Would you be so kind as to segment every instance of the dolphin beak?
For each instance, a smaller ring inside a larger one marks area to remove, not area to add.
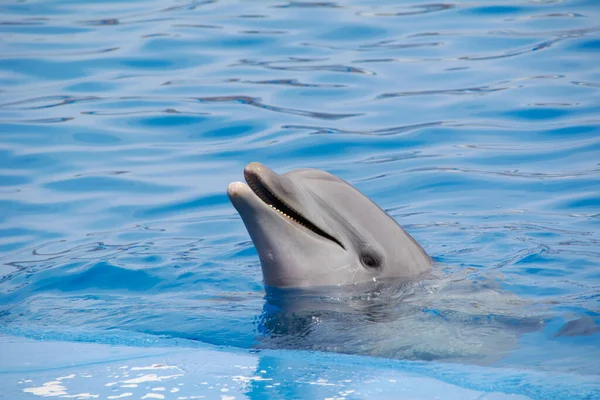
[[[254,173],[259,174],[263,171],[266,170],[271,170],[263,164],[259,162],[250,162],[244,169],[244,174],[250,173]]]
[[[250,213],[256,213],[256,207],[263,207],[262,201],[257,197],[246,183],[237,181],[229,184],[227,188],[227,194],[232,204],[240,214],[243,217]],[[255,209],[255,211],[252,212],[248,209]]]
[[[233,201],[236,198],[241,197],[250,193],[251,191],[249,187],[245,183],[237,181],[238,182],[233,182],[228,185],[227,190],[227,194],[229,198]]]
[[[259,206],[265,206],[264,202],[258,199],[259,198],[250,187],[249,185],[243,182],[238,181],[230,183],[227,189],[227,195],[234,206],[239,212],[241,207],[247,207],[251,204],[255,205],[259,204]],[[263,164],[258,162],[253,162],[244,167],[244,177],[249,184],[253,176],[265,176],[276,179],[281,177],[279,175]]]
[[[284,177],[276,173],[271,169],[265,165],[261,163],[257,162],[252,162],[245,167],[243,172],[245,180],[250,184],[254,180],[259,177],[261,181],[265,182],[269,182],[273,184],[277,182],[281,182]]]

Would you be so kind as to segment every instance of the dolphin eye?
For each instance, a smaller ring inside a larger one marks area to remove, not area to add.
[[[371,254],[362,254],[361,257],[361,261],[365,267],[372,268],[376,268],[380,266],[380,262],[378,258],[375,255]]]

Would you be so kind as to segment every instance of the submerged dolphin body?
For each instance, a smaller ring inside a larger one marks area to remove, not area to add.
[[[276,287],[306,287],[353,284],[385,278],[397,278],[409,280],[431,271],[431,259],[416,241],[389,215],[351,185],[329,173],[314,169],[301,169],[279,175],[261,163],[251,163],[243,170],[247,183],[235,182],[230,184],[227,191],[230,200],[241,216],[260,257],[265,285]]]

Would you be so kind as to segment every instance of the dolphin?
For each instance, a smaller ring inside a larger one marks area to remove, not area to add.
[[[432,267],[431,259],[419,244],[389,215],[372,201],[347,182],[327,172],[316,169],[299,169],[280,175],[261,163],[253,162],[244,167],[244,176],[247,183],[233,182],[228,186],[227,193],[231,202],[239,213],[256,248],[259,256],[265,285],[280,288],[295,288],[354,284],[386,278],[413,280],[428,273]]]
[[[543,304],[536,304],[504,290],[502,282],[477,270],[461,269],[452,273],[449,265],[442,271],[433,271],[431,259],[419,244],[388,214],[350,184],[327,172],[315,169],[298,169],[282,175],[255,161],[244,168],[245,183],[232,182],[226,192],[239,213],[258,252],[266,289],[265,302],[258,326],[260,334],[255,348],[304,349],[400,359],[433,360],[484,365],[527,366],[530,359],[511,359],[510,354],[519,347],[519,338],[525,334],[537,335],[541,349],[548,345],[542,332],[547,325],[551,329],[558,316]],[[588,317],[567,323],[555,337],[599,334],[598,321]]]

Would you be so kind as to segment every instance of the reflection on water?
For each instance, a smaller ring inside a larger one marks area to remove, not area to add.
[[[572,315],[572,320],[566,323],[561,315],[552,310],[552,304],[548,302],[530,302],[502,289],[500,276],[479,276],[475,279],[472,273],[461,272],[439,277],[433,276],[417,283],[401,283],[393,281],[381,281],[347,287],[310,289],[268,289],[259,326],[260,335],[258,348],[317,350],[411,360],[439,361],[522,368],[519,358],[512,359],[507,355],[519,352],[519,339],[526,334],[537,339],[539,348],[546,346],[547,338],[572,337],[587,337],[600,331],[597,318]],[[600,354],[591,346],[587,351],[593,353],[570,362],[563,360],[560,366],[554,365],[543,356],[538,360],[528,359],[525,365],[534,365],[538,368],[594,374]]]

